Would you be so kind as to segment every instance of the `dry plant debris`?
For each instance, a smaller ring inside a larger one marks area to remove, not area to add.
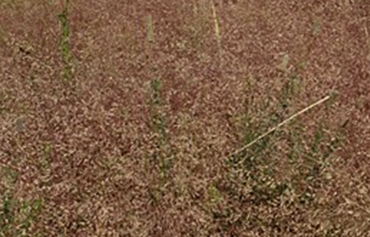
[[[222,237],[241,236],[370,236],[370,63],[370,2],[366,0],[311,1],[207,0],[178,1],[162,0],[140,1],[121,1],[105,0],[89,1],[1,0],[0,5],[0,237],[37,236],[131,236],[135,237],[214,236]],[[294,116],[300,110],[321,99],[320,105]],[[334,90],[338,92],[337,96],[324,97]]]

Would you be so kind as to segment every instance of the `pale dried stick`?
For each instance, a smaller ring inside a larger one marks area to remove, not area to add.
[[[304,113],[322,103],[326,101],[331,97],[329,95],[325,97],[307,107],[296,113],[291,116],[276,126],[270,129],[266,132],[259,136],[255,139],[241,148],[228,155],[228,156],[232,156],[237,154],[243,151],[253,145],[260,140],[276,130],[286,124],[300,115]]]

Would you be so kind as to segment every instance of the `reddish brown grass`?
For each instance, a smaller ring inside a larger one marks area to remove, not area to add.
[[[67,14],[71,32],[69,42],[73,56],[71,78],[62,78],[65,64],[60,51],[61,29],[58,15],[62,13],[63,1],[16,1],[0,1],[0,167],[0,236],[261,236],[370,236],[370,161],[370,101],[369,97],[370,51],[370,5],[367,0],[339,1],[257,1],[216,1],[204,0],[182,1],[93,1],[71,0]],[[334,91],[339,92],[337,97],[309,111],[252,146],[232,156],[228,156],[298,111]],[[215,5],[220,31],[220,39],[215,36],[215,18],[211,5]],[[153,29],[153,40],[147,38],[148,27]],[[157,88],[152,86],[155,80],[161,85]],[[152,26],[147,25],[149,15],[152,19]]]

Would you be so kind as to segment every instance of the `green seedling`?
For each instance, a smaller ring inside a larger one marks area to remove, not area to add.
[[[153,22],[152,15],[149,15],[147,18],[147,38],[148,42],[154,42],[154,31]]]
[[[313,21],[312,30],[313,35],[315,36],[319,34],[321,30],[321,23],[322,25],[321,21],[323,21],[319,18],[315,17]]]
[[[1,175],[4,179],[5,182],[6,180],[6,184],[10,187],[17,181],[19,173],[14,169],[9,167],[4,166],[6,167],[2,167],[1,174]]]
[[[1,25],[0,26],[0,45],[5,45],[7,40],[7,35],[5,31]]]
[[[12,195],[7,193],[8,194],[2,195],[2,205],[0,208],[0,237],[15,236],[30,236],[29,234],[32,223],[36,221],[42,206],[42,202],[40,198],[33,201],[19,201],[15,199]]]
[[[62,55],[63,65],[64,63],[62,74],[63,78],[68,80],[72,78],[72,65],[73,55],[71,50],[70,41],[70,32],[69,11],[69,0],[66,0],[64,3],[62,12],[58,17],[60,23],[61,29],[62,35],[61,33],[60,46],[59,44],[61,55]]]
[[[281,127],[293,120],[300,115],[304,114],[305,113],[315,107],[330,99],[330,96],[327,96],[314,103],[298,112],[294,114],[287,119],[280,123],[276,126],[270,129],[266,132],[259,136],[255,139],[246,145],[239,149],[235,151],[230,155],[233,155],[237,154],[240,152],[252,146],[262,139],[269,135]]]
[[[284,54],[282,58],[281,63],[279,64],[277,68],[280,70],[284,72],[287,72],[288,70],[289,56],[288,54]]]
[[[218,44],[219,50],[221,50],[221,38],[219,22],[217,15],[216,8],[215,9],[215,5],[212,1],[212,13],[214,25],[214,30],[216,39]]]
[[[208,192],[210,199],[211,202],[215,202],[216,203],[222,200],[222,196],[220,192],[217,188],[216,186],[212,185],[210,185],[208,189]]]
[[[0,229],[5,230],[6,230],[8,226],[12,224],[14,220],[13,205],[13,199],[10,195],[6,194],[2,197],[2,206],[0,214],[0,223],[1,227]]]
[[[171,165],[170,162],[170,155],[167,130],[166,121],[163,111],[163,107],[161,97],[160,97],[162,85],[160,79],[156,79],[151,82],[151,95],[150,110],[151,122],[155,133],[158,138],[156,143],[158,150],[155,154],[155,157],[159,158],[160,168],[162,177],[166,176],[167,173]]]
[[[40,158],[39,164],[40,170],[43,175],[47,174],[48,171],[50,167],[51,154],[52,150],[52,146],[49,144],[45,144],[44,147],[43,151]]]

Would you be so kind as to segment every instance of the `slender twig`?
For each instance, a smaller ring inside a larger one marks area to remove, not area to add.
[[[255,139],[241,148],[237,150],[230,154],[228,155],[231,156],[235,155],[241,152],[250,147],[260,140],[268,135],[281,127],[297,117],[302,114],[322,103],[326,101],[331,97],[329,95],[325,97],[307,107],[296,113],[291,116],[276,126],[270,129],[266,132],[259,136]]]

